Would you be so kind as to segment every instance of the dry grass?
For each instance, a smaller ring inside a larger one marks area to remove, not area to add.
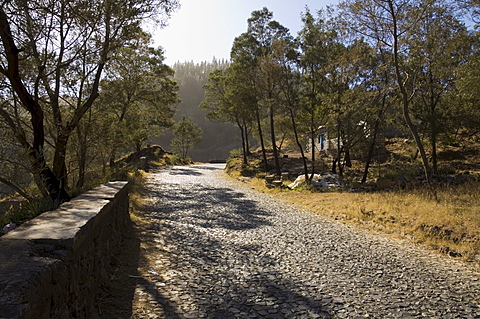
[[[296,204],[316,214],[354,224],[365,229],[410,239],[414,242],[436,249],[453,257],[461,257],[470,261],[480,254],[480,206],[479,183],[461,185],[455,188],[445,188],[437,189],[437,199],[433,199],[425,189],[391,192],[365,193],[337,192],[316,192],[306,188],[294,191],[286,189],[269,189],[265,187],[264,180],[255,178],[251,182],[253,187],[261,191],[272,193],[288,202]]]
[[[372,192],[354,193],[346,189],[335,191],[316,191],[303,186],[294,191],[286,189],[269,189],[265,187],[264,177],[259,174],[251,180],[252,186],[261,191],[273,193],[287,201],[299,205],[312,212],[330,218],[334,218],[373,231],[394,237],[406,238],[416,243],[436,249],[452,257],[461,257],[467,260],[475,259],[480,265],[480,178],[480,164],[478,160],[480,153],[480,140],[464,136],[459,143],[446,146],[438,152],[439,175],[451,177],[461,173],[477,177],[475,182],[451,186],[437,186],[433,191],[419,185],[412,189]],[[386,140],[386,153],[372,164],[368,180],[373,181],[378,177],[393,179],[405,176],[415,177],[423,175],[423,169],[419,160],[415,158],[416,148],[412,140],[400,138]],[[345,171],[344,180],[351,182],[358,182],[362,176],[364,164],[354,160],[354,166]],[[245,169],[236,157],[227,162],[227,172],[233,176],[252,176],[256,174],[242,174]],[[248,169],[253,170],[260,166],[258,156],[251,158]],[[316,168],[320,167],[322,163],[316,163]]]

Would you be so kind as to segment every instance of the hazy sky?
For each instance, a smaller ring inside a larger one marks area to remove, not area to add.
[[[295,37],[302,25],[300,15],[307,5],[312,13],[329,5],[338,3],[338,0],[180,0],[181,8],[175,12],[165,28],[154,32],[155,46],[160,46],[164,48],[167,59],[166,63],[170,65],[176,62],[193,61],[197,63],[203,61],[211,61],[214,56],[218,59],[229,59],[230,53],[234,38],[247,30],[247,19],[251,16],[251,12],[266,7],[275,14],[273,18],[284,26],[290,29],[291,34]]]

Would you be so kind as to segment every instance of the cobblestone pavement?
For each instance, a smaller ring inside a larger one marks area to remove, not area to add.
[[[278,201],[272,196],[253,191],[240,182],[229,179],[221,170],[222,166],[212,164],[162,169],[151,175],[148,181],[147,210],[145,217],[154,223],[141,235],[150,247],[148,263],[139,270],[145,279],[136,287],[132,318],[443,318],[480,318],[480,276],[459,262],[354,229],[334,221],[310,214]]]

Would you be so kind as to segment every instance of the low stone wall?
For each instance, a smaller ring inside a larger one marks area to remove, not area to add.
[[[54,211],[46,212],[0,238],[0,318],[91,318],[95,311],[95,293],[107,280],[106,272],[110,265],[112,257],[118,250],[122,237],[130,223],[129,213],[128,188],[127,182],[112,182],[100,186],[79,196],[64,204]]]

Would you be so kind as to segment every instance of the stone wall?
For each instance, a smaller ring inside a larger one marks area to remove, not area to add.
[[[79,196],[64,204],[54,211],[46,212],[0,238],[0,318],[91,318],[95,312],[95,293],[107,280],[106,272],[110,265],[112,257],[118,250],[122,237],[130,223],[128,193],[128,182],[112,182],[100,186]]]

